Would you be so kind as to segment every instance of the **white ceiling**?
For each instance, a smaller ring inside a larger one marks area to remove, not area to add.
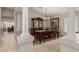
[[[16,8],[16,12],[21,13],[22,13],[22,8],[20,7],[2,7],[1,11],[2,9],[1,13],[2,11],[1,18],[2,16],[2,21],[7,22],[14,22],[14,11]]]
[[[11,10],[12,10],[16,9],[18,12],[22,12],[22,7],[4,7]]]
[[[33,7],[29,7],[29,9],[38,13],[45,15],[47,13],[48,16],[56,15],[61,14],[67,13],[68,8],[67,7]],[[76,11],[78,11],[79,13],[79,8],[77,6]],[[47,12],[46,9],[46,8],[47,8]]]

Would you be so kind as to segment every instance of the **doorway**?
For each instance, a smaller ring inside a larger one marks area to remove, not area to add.
[[[17,13],[15,9],[19,8],[17,7],[18,8],[12,7],[1,7],[0,10],[1,14],[0,12],[1,15],[0,16],[1,17],[0,22],[0,27],[1,25],[0,30],[0,49],[1,53],[3,51],[16,51],[17,47],[17,41],[16,36],[17,38],[17,33],[19,32],[18,27],[18,22],[19,24],[18,19],[19,21],[18,16],[19,12]],[[17,9],[17,11],[18,11],[18,10]]]

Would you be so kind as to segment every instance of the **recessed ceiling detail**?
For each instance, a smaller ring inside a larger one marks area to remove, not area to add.
[[[39,13],[43,15],[47,12],[47,13],[49,16],[61,14],[64,14],[68,12],[68,7],[29,7],[29,9]],[[75,10],[79,12],[79,8],[75,8],[77,9]],[[47,8],[47,11],[45,11],[45,8]]]

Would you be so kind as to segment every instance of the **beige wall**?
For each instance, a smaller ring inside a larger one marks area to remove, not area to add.
[[[65,20],[67,19],[64,18],[68,16],[66,14],[62,14],[60,15],[56,15],[52,17],[55,18],[59,18],[59,31],[61,35],[64,35],[66,31],[65,24],[66,24]]]

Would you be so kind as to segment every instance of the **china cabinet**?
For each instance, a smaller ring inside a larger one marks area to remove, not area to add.
[[[36,18],[32,18],[32,23],[31,21],[32,24],[31,25],[32,29],[41,30],[43,29],[43,19],[38,17]]]

